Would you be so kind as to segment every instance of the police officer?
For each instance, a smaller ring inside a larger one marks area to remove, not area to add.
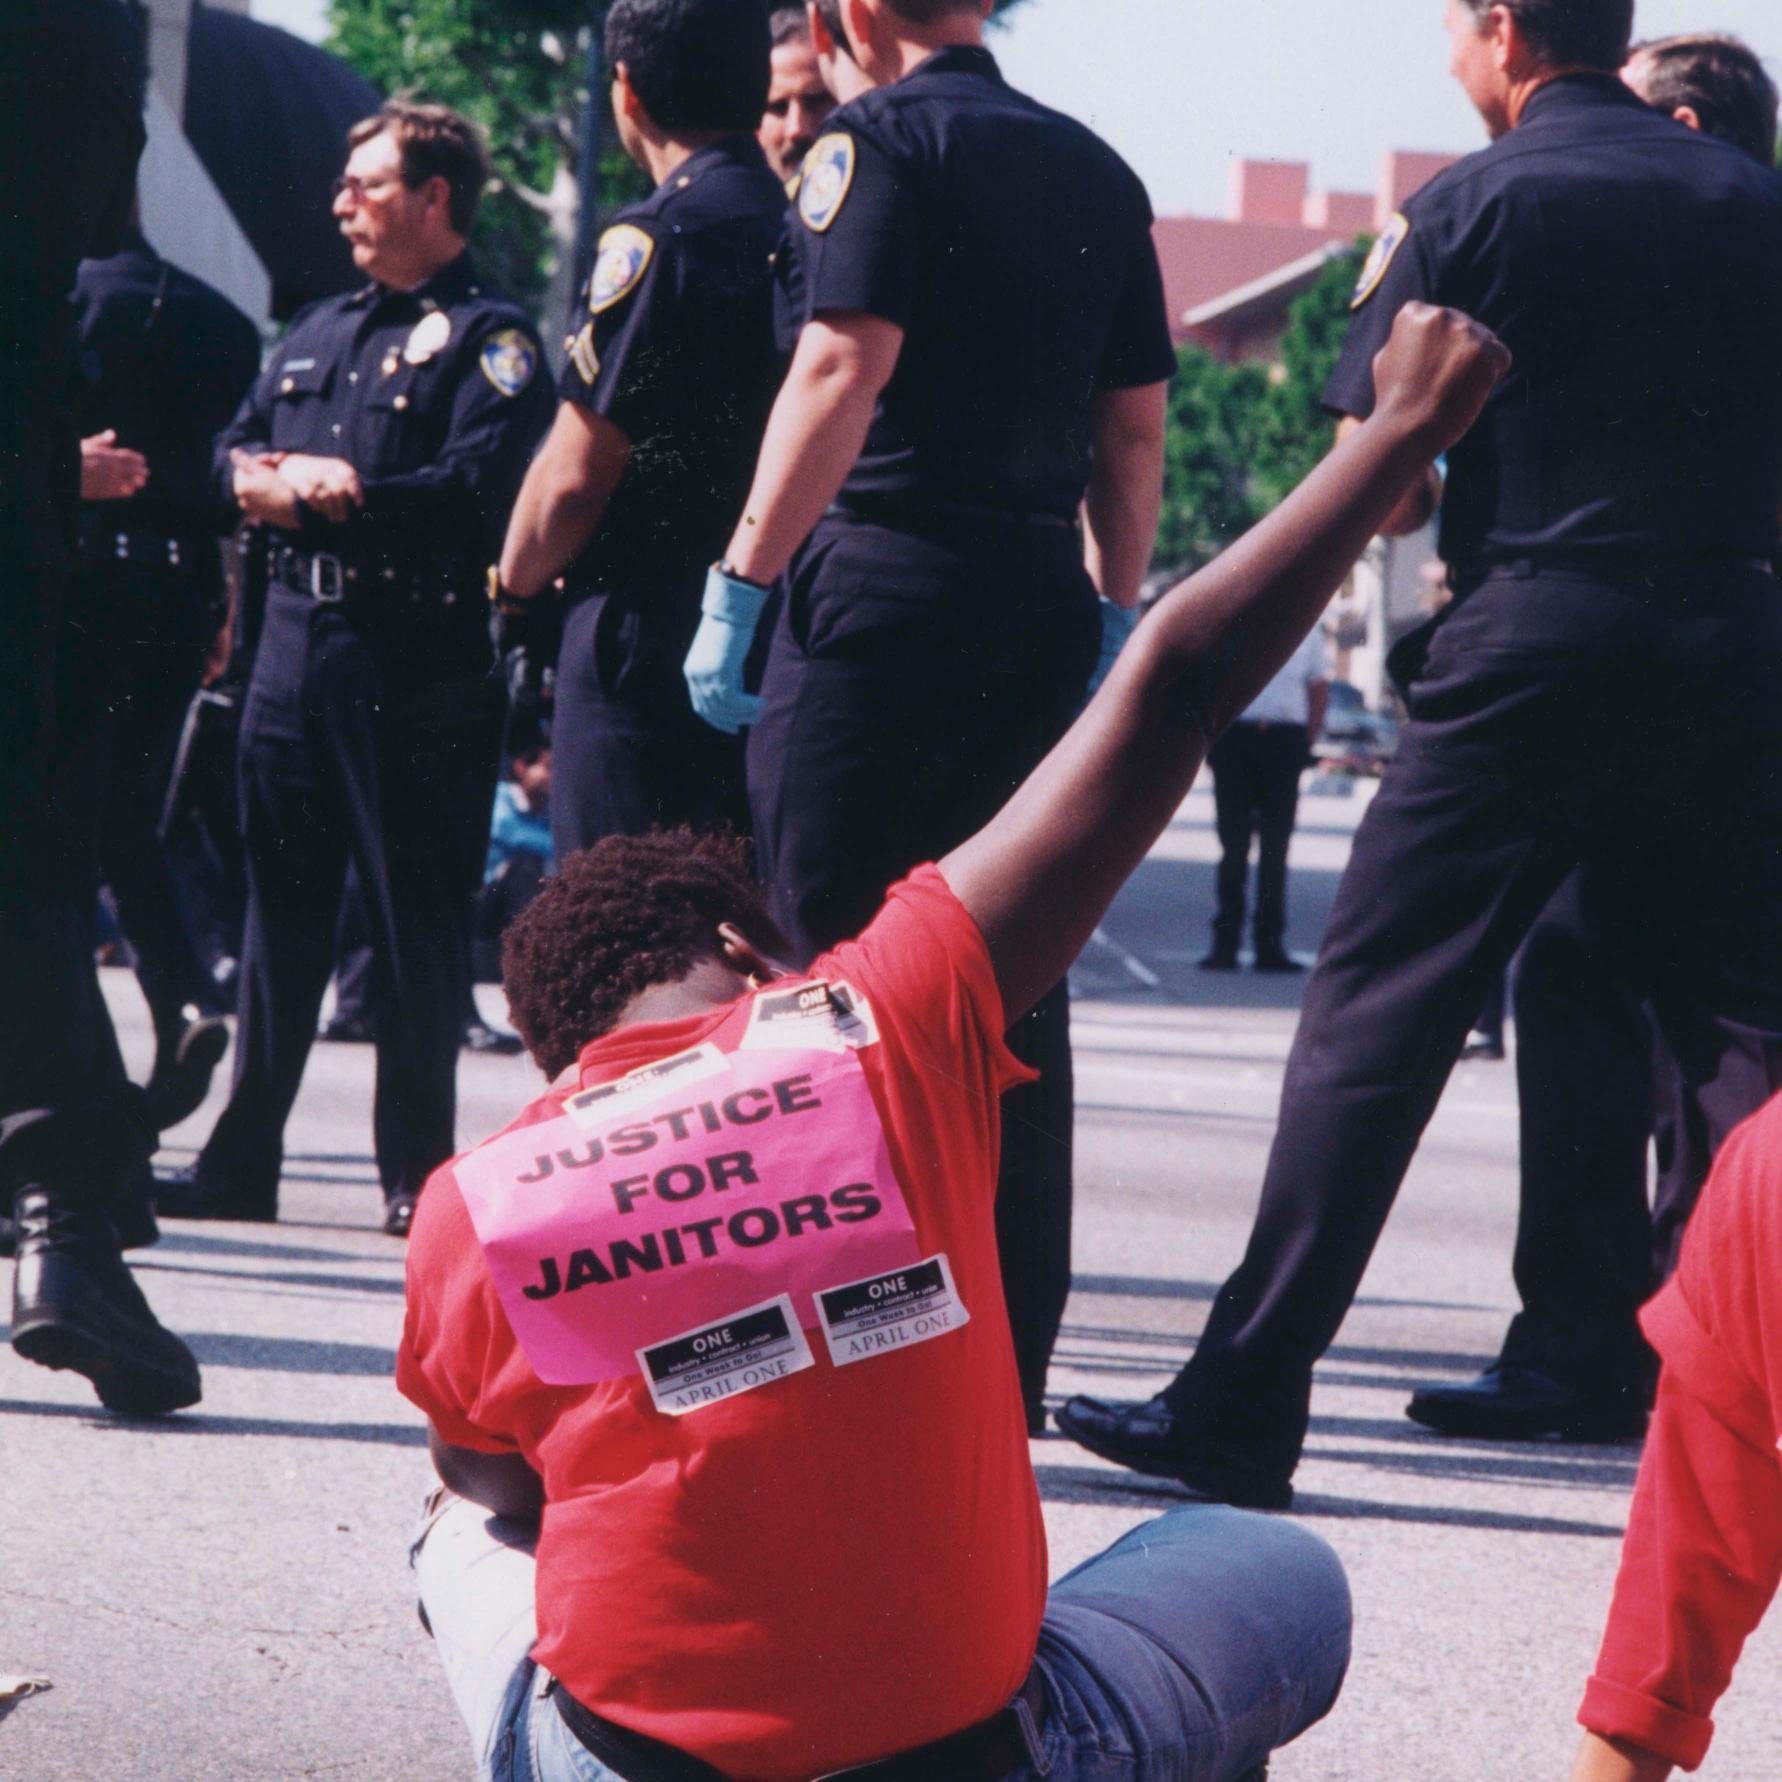
[[[777,7],[768,19],[772,43],[770,86],[756,135],[775,175],[792,187],[808,153],[837,102],[824,82],[811,38],[807,6],[802,4]]]
[[[388,1232],[404,1236],[426,1174],[454,1149],[454,1075],[468,963],[468,909],[486,843],[499,737],[499,689],[491,673],[481,572],[550,405],[537,337],[521,311],[483,287],[465,247],[489,164],[473,124],[440,106],[393,102],[350,132],[351,153],[333,207],[368,285],[302,315],[218,443],[217,474],[247,517],[266,529],[271,584],[243,716],[241,784],[249,896],[233,1094],[195,1166],[165,1188],[159,1206],[173,1216],[274,1219],[284,1128],[316,1030],[348,859],[356,863],[370,913],[379,980],[375,1131]]]
[[[890,883],[982,824],[1062,732],[1081,701],[1098,653],[1097,589],[1108,606],[1132,608],[1151,552],[1160,497],[1165,383],[1175,367],[1144,190],[1132,172],[1089,131],[1011,90],[982,40],[984,0],[837,0],[814,12],[818,55],[845,53],[877,88],[843,107],[805,161],[793,234],[804,323],[742,519],[710,580],[686,674],[697,710],[722,729],[750,725],[749,789],[760,868],[778,920],[806,956],[865,925]],[[1067,1000],[1060,985],[1017,1032],[1017,1050],[1047,1074],[1007,1103],[999,1234],[1030,1425],[1040,1426],[1046,1367],[1068,1289],[1071,1119]],[[790,566],[759,703],[742,688],[747,650],[772,582]],[[1088,569],[1074,523],[1086,512]]]
[[[163,1131],[196,1110],[228,1041],[219,993],[198,954],[157,829],[185,710],[223,623],[222,565],[215,535],[230,522],[211,487],[210,448],[259,369],[259,337],[252,323],[216,289],[164,261],[135,229],[117,254],[83,263],[74,292],[82,380],[83,486],[80,598],[93,617],[100,662],[89,688],[92,738],[104,755],[99,857],[152,1019],[157,1051],[147,1090],[151,1120]]]
[[[1220,1292],[1193,1359],[1158,1399],[1136,1407],[1074,1398],[1059,1422],[1094,1451],[1235,1502],[1284,1505],[1306,1431],[1313,1363],[1336,1333],[1483,992],[1563,878],[1575,868],[1590,918],[1652,1001],[1690,1087],[1690,1114],[1715,1141],[1782,1083],[1782,608],[1771,572],[1782,456],[1782,185],[1746,155],[1647,109],[1618,79],[1631,31],[1632,0],[1455,0],[1449,11],[1454,70],[1496,140],[1433,181],[1380,236],[1354,297],[1355,321],[1326,400],[1352,418],[1372,407],[1371,357],[1407,299],[1439,297],[1499,332],[1515,361],[1477,426],[1452,452],[1441,539],[1456,599],[1398,662],[1410,682],[1408,728],[1354,847],[1304,1003],[1256,1225],[1243,1264]]]
[[[1710,1160],[1708,1129],[1681,1107],[1681,1076],[1665,1046],[1653,1047],[1652,1015],[1611,936],[1600,932],[1573,876],[1543,912],[1516,959],[1517,1074],[1521,1113],[1521,1193],[1513,1273],[1522,1304],[1495,1362],[1474,1380],[1423,1388],[1408,1403],[1411,1419],[1447,1433],[1495,1438],[1637,1435],[1644,1426],[1655,1366],[1637,1323],[1638,1310],[1670,1272]],[[1767,168],[1775,160],[1778,94],[1757,56],[1738,40],[1718,35],[1687,35],[1636,45],[1622,74],[1630,88],[1663,113],[1740,148]],[[1647,1136],[1657,1139],[1658,1182],[1647,1207]]]
[[[106,1407],[131,1414],[170,1411],[199,1400],[200,1373],[187,1347],[162,1327],[121,1258],[109,1214],[153,1142],[140,1091],[126,1081],[93,967],[90,927],[98,789],[72,767],[91,763],[68,719],[70,696],[92,673],[91,628],[73,602],[71,575],[79,493],[70,295],[81,258],[113,251],[127,222],[134,170],[143,145],[141,31],[114,0],[66,0],[65,5],[0,9],[0,192],[0,341],[0,562],[0,970],[8,1011],[0,1030],[0,1195],[16,1217],[18,1245],[10,1328],[11,1347],[26,1360],[87,1375]]]
[[[552,827],[559,858],[611,834],[640,834],[657,825],[747,825],[741,741],[702,724],[689,708],[679,668],[699,622],[700,588],[743,498],[782,366],[773,333],[772,257],[785,219],[785,195],[753,136],[767,91],[769,43],[765,14],[724,0],[616,0],[605,25],[614,114],[624,147],[657,184],[651,197],[622,211],[601,237],[579,328],[569,341],[557,419],[524,484],[508,529],[495,596],[517,627],[537,628],[551,581],[568,571],[568,606],[555,679]]]

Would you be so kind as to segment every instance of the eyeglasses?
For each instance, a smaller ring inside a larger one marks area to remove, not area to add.
[[[402,183],[399,176],[385,176],[366,181],[354,176],[342,175],[333,181],[330,189],[332,199],[337,200],[344,194],[349,194],[356,205],[367,197]]]

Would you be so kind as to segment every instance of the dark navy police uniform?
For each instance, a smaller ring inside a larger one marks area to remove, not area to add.
[[[301,531],[265,530],[270,570],[266,609],[243,712],[240,780],[249,894],[233,1094],[198,1162],[194,1197],[230,1196],[247,1212],[271,1216],[282,1157],[282,1134],[316,1030],[349,857],[364,889],[378,968],[375,1127],[378,1170],[387,1200],[417,1195],[431,1170],[454,1151],[455,1070],[468,969],[469,900],[480,878],[497,764],[501,701],[487,636],[483,578],[531,452],[550,418],[550,392],[534,327],[516,307],[483,288],[465,255],[411,293],[370,287],[314,306],[301,316],[217,444],[215,476],[229,490],[231,447],[343,457],[360,473],[365,505],[338,525],[307,509]]]
[[[133,498],[82,505],[78,594],[100,659],[85,686],[85,741],[101,753],[100,867],[132,949],[162,1055],[171,1056],[186,1005],[218,1008],[216,989],[200,960],[157,829],[180,730],[225,609],[218,534],[231,528],[234,510],[218,502],[211,475],[211,447],[260,369],[260,340],[253,323],[214,288],[165,261],[138,235],[117,254],[83,263],[74,292],[82,384],[78,426],[83,437],[109,429],[149,462],[150,481]]]
[[[788,574],[748,753],[749,792],[761,873],[782,926],[807,955],[863,929],[898,876],[960,843],[995,813],[1075,716],[1098,654],[1098,610],[1074,522],[1089,481],[1093,400],[1100,391],[1164,382],[1176,368],[1143,185],[1089,130],[1010,89],[988,50],[951,47],[836,113],[804,164],[784,288],[802,299],[802,320],[843,311],[879,316],[904,330],[903,349],[836,506],[802,547]],[[1046,1081],[1009,1097],[999,1212],[1005,1279],[1029,1410],[1036,1409],[1069,1280],[1070,1092],[1067,1001],[1062,986],[1015,1032],[1016,1051],[1046,1067]]]
[[[1276,1480],[1293,1471],[1305,1433],[1312,1364],[1334,1337],[1483,993],[1561,881],[1575,869],[1591,929],[1620,951],[1626,981],[1648,996],[1687,1082],[1691,1115],[1713,1144],[1782,1083],[1782,604],[1772,575],[1782,431],[1782,183],[1739,151],[1651,112],[1609,74],[1556,79],[1533,96],[1517,129],[1433,180],[1382,237],[1358,290],[1356,318],[1326,400],[1342,414],[1372,409],[1371,361],[1405,300],[1453,305],[1493,329],[1515,354],[1513,367],[1451,459],[1440,541],[1457,600],[1403,653],[1410,720],[1381,790],[1356,836],[1288,1064],[1279,1126],[1246,1259],[1222,1290],[1193,1360],[1163,1396],[1186,1440]],[[1569,1283],[1579,1313],[1597,1296],[1631,1308],[1626,1282],[1606,1277]]]
[[[94,669],[91,632],[69,608],[78,511],[77,388],[70,295],[82,257],[113,253],[123,236],[142,144],[140,32],[126,9],[108,0],[71,0],[52,8],[0,7],[0,187],[8,196],[0,212],[0,336],[9,346],[0,356],[0,657],[0,979],[7,987],[7,1019],[0,1027],[0,1213],[23,1186],[50,1187],[59,1199],[103,1212],[152,1142],[139,1093],[127,1084],[92,964],[90,908],[98,813],[94,787],[71,769],[70,695]]]
[[[705,725],[690,709],[681,667],[698,625],[705,571],[723,550],[745,497],[782,368],[773,333],[773,259],[786,215],[785,194],[752,135],[722,139],[692,154],[650,197],[621,211],[602,237],[588,290],[588,316],[569,344],[560,397],[605,418],[629,438],[632,454],[592,541],[567,574],[569,605],[556,675],[551,823],[558,858],[613,834],[641,834],[658,825],[746,826],[742,743]]]

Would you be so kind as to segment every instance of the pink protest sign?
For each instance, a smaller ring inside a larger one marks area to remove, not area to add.
[[[584,1384],[637,1373],[637,1351],[787,1293],[803,1325],[817,1327],[816,1290],[915,1262],[921,1253],[864,1073],[853,1051],[787,1049],[727,1055],[708,1047],[575,1099],[571,1113],[506,1135],[461,1159],[455,1172],[510,1324],[540,1378],[550,1384]]]

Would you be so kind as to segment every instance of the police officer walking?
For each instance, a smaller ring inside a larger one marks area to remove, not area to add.
[[[1648,109],[1618,78],[1632,27],[1632,0],[1454,0],[1449,10],[1454,70],[1496,141],[1437,177],[1381,235],[1354,296],[1356,318],[1326,401],[1352,418],[1371,410],[1371,359],[1406,300],[1431,299],[1465,310],[1501,336],[1515,363],[1470,434],[1452,451],[1441,542],[1457,597],[1402,658],[1411,721],[1354,846],[1305,1000],[1256,1224],[1242,1265],[1221,1290],[1193,1359],[1161,1396],[1141,1406],[1073,1398],[1059,1423],[1093,1451],[1232,1502],[1284,1506],[1307,1429],[1312,1365],[1335,1335],[1484,991],[1567,873],[1576,868],[1590,920],[1652,1002],[1689,1086],[1690,1114],[1714,1143],[1782,1084],[1782,610],[1773,576],[1782,440],[1782,183],[1739,151]]]
[[[440,106],[393,102],[354,128],[333,208],[369,286],[303,314],[218,443],[217,472],[244,515],[266,529],[271,583],[243,715],[240,774],[249,896],[233,1094],[196,1164],[162,1189],[159,1210],[177,1217],[275,1219],[283,1131],[316,1029],[349,857],[366,892],[378,976],[375,1138],[389,1233],[405,1236],[425,1176],[454,1149],[455,1066],[467,979],[469,906],[486,845],[499,739],[500,693],[491,671],[481,573],[550,405],[536,334],[520,310],[483,287],[465,247],[489,164],[473,124]]]
[[[1673,1269],[1684,1229],[1708,1170],[1710,1130],[1681,1107],[1681,1074],[1663,1044],[1655,1048],[1645,977],[1629,978],[1625,953],[1595,923],[1574,876],[1547,906],[1519,952],[1514,969],[1522,1189],[1513,1270],[1521,1305],[1495,1362],[1474,1380],[1425,1386],[1406,1407],[1413,1420],[1446,1433],[1496,1438],[1636,1436],[1644,1427],[1657,1365],[1637,1325],[1637,1312]],[[1669,117],[1735,145],[1767,169],[1775,160],[1779,95],[1758,57],[1736,38],[1690,34],[1635,46],[1622,75],[1631,89]],[[1648,1137],[1656,1138],[1657,1180],[1650,1208],[1647,1190]]]
[[[160,1132],[195,1112],[228,1043],[220,993],[200,960],[157,829],[183,719],[225,617],[218,535],[233,519],[211,489],[210,449],[259,369],[260,342],[252,322],[214,288],[162,259],[136,230],[118,253],[83,263],[74,292],[82,378],[83,500],[80,529],[82,598],[102,658],[85,690],[91,721],[85,743],[103,753],[100,860],[151,1016],[157,1051],[147,1089],[150,1118]]]
[[[0,192],[0,341],[0,556],[7,568],[0,590],[0,973],[9,1006],[0,1030],[0,1202],[16,1216],[17,1250],[9,1341],[22,1358],[85,1375],[107,1408],[134,1415],[175,1410],[200,1399],[200,1372],[187,1346],[162,1326],[121,1258],[111,1216],[125,1184],[153,1145],[141,1092],[126,1080],[93,966],[90,923],[98,802],[68,717],[70,695],[92,671],[91,631],[70,603],[79,485],[70,295],[81,258],[114,251],[128,218],[134,170],[143,145],[141,28],[115,0],[67,0],[55,7],[0,8]]]
[[[814,12],[819,56],[845,52],[877,87],[838,111],[804,163],[793,238],[803,331],[769,426],[744,516],[709,583],[686,673],[696,709],[724,730],[750,725],[749,791],[761,872],[778,921],[806,956],[865,925],[892,882],[982,825],[1059,736],[1080,704],[1100,647],[1096,604],[1132,609],[1151,553],[1160,498],[1165,384],[1175,367],[1144,188],[1090,131],[1011,90],[982,40],[985,0],[826,0]],[[1066,994],[1060,985],[1015,1033],[1016,1049],[1046,1075],[1007,1100],[999,1236],[1030,1426],[1039,1427],[1047,1362],[1068,1291],[1071,1101]],[[760,700],[745,692],[742,669],[771,585],[789,567]],[[1085,514],[1088,566],[1074,523]]]
[[[721,550],[744,495],[782,367],[773,332],[773,257],[786,217],[785,195],[754,137],[767,90],[769,37],[764,13],[725,0],[615,0],[604,26],[615,122],[628,153],[657,183],[652,196],[620,212],[601,237],[579,328],[569,341],[557,420],[523,484],[508,530],[494,593],[508,644],[550,650],[550,583],[567,571],[568,603],[555,680],[551,814],[559,859],[610,834],[640,834],[658,825],[747,826],[741,741],[703,724],[689,708],[680,666],[697,628],[704,571]]]

